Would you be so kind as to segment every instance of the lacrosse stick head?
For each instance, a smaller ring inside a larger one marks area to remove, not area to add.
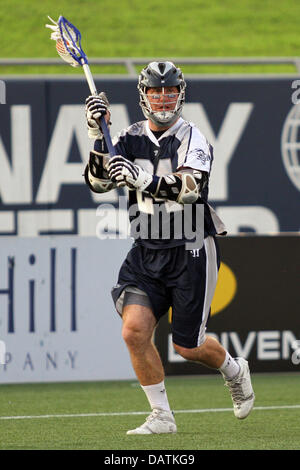
[[[87,57],[83,50],[81,46],[81,35],[79,30],[71,23],[67,19],[62,16],[61,15],[56,23],[53,19],[48,16],[48,18],[52,21],[53,25],[45,25],[52,30],[51,39],[56,40],[56,48],[58,53],[62,59],[74,67],[83,65],[88,63]]]

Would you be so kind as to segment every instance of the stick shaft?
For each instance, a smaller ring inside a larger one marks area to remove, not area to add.
[[[92,95],[96,95],[97,93],[97,91],[94,80],[92,75],[88,64],[83,64],[82,66],[88,83],[90,91]]]
[[[101,128],[103,133],[104,137],[110,156],[112,157],[116,155],[116,152],[112,143],[112,142],[108,127],[105,120],[104,116],[103,115],[100,119]],[[95,85],[94,80],[92,75],[88,64],[83,64],[82,66],[92,95],[96,95],[97,94],[97,90]]]

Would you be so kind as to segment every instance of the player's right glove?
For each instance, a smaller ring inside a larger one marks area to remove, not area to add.
[[[109,102],[104,92],[102,92],[97,95],[91,95],[86,99],[85,106],[85,110],[88,130],[88,134],[89,138],[94,139],[103,139],[103,134],[101,128],[99,124],[99,119],[103,116],[108,115],[108,118],[110,118]],[[110,124],[110,122],[107,123]]]
[[[139,166],[134,164],[130,161],[121,155],[117,155],[109,159],[107,166],[108,175],[111,180],[116,183],[118,187],[126,185],[131,189],[135,188],[143,192],[150,184],[153,180],[153,176],[145,171]]]

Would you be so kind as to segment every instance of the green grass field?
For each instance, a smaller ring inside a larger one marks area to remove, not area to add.
[[[47,384],[0,385],[0,449],[47,449],[150,450],[274,450],[300,450],[300,426],[299,373],[289,374],[253,374],[253,386],[257,397],[254,409],[247,419],[239,421],[234,417],[228,390],[223,386],[223,381],[220,375],[184,377],[171,377],[166,379],[169,398],[175,412],[178,430],[176,435],[127,436],[125,431],[142,423],[148,412],[148,405],[144,394],[135,381]]]
[[[245,57],[300,56],[299,16],[300,12],[300,3],[293,0],[263,0],[228,0],[212,2],[208,0],[190,0],[184,3],[180,0],[141,2],[137,0],[61,0],[57,2],[50,0],[1,0],[0,9],[1,58],[5,58],[56,57],[56,52],[48,30],[44,26],[49,15],[56,20],[60,14],[65,16],[81,30],[83,37],[83,45],[89,57]],[[248,67],[240,66],[206,66],[192,70],[200,73],[253,72],[295,73],[295,68],[289,65],[279,66],[261,66]],[[66,73],[64,67],[48,68],[28,67],[1,67],[0,73]],[[122,68],[96,67],[94,73],[125,72]],[[68,73],[77,73],[69,68]]]

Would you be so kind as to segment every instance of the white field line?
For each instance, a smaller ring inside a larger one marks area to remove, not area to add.
[[[74,418],[97,417],[124,416],[143,415],[149,414],[149,411],[135,411],[131,412],[109,412],[91,413],[69,414],[63,414],[41,415],[32,415],[28,416],[24,415],[16,416],[0,416],[0,420],[11,420],[34,419],[39,419],[62,418]],[[203,413],[228,412],[232,412],[234,408],[211,408],[209,409],[198,409],[174,410],[174,414]],[[300,409],[300,404],[298,405],[293,405],[271,406],[262,406],[254,407],[253,410],[264,411],[264,410],[295,409]]]

